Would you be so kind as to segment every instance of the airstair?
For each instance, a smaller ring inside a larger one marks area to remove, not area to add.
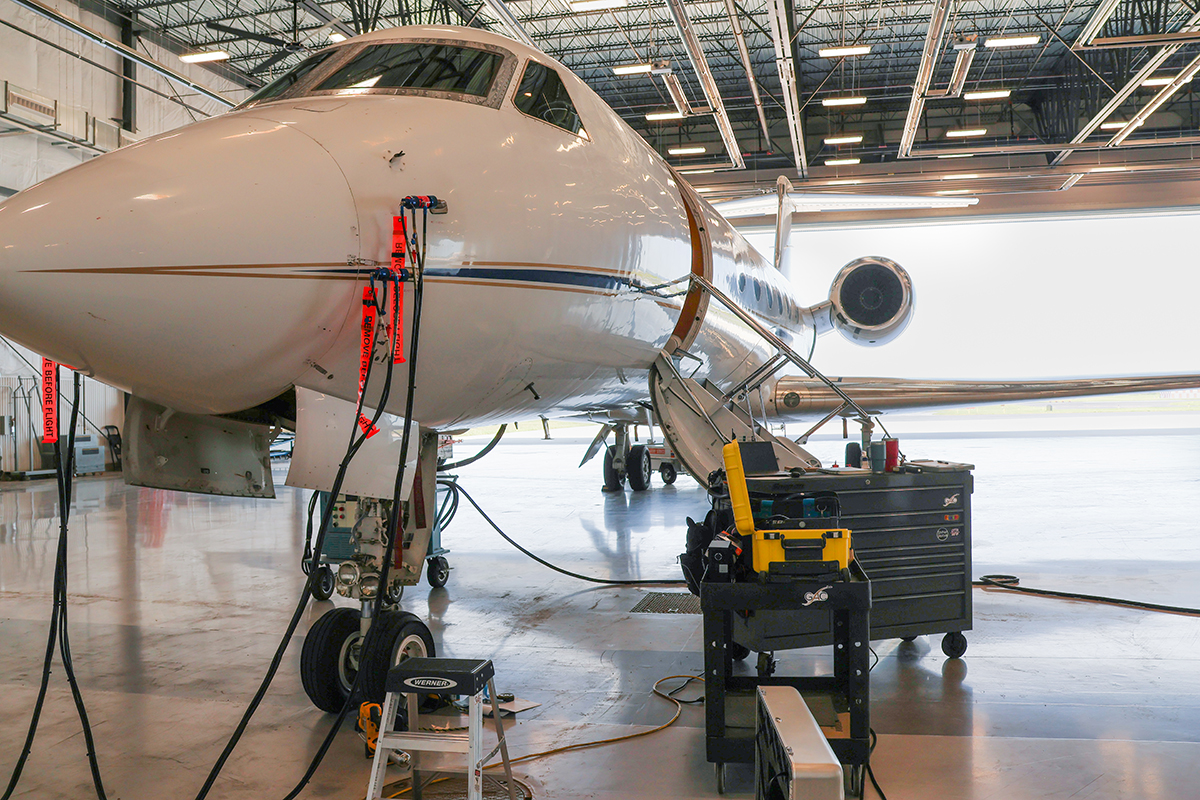
[[[742,382],[726,390],[707,380],[698,380],[684,375],[683,364],[688,357],[686,353],[661,353],[650,371],[650,396],[654,412],[666,440],[688,472],[700,482],[706,484],[708,476],[722,466],[722,447],[733,440],[767,441],[771,443],[781,471],[819,469],[822,463],[802,446],[815,431],[838,416],[855,419],[861,427],[863,451],[867,450],[875,424],[871,415],[783,340],[705,278],[691,274],[691,289],[705,292],[728,309],[775,350],[775,354]],[[795,440],[773,435],[767,428],[765,406],[760,403],[761,418],[756,418],[752,396],[789,363],[826,385],[843,402]]]

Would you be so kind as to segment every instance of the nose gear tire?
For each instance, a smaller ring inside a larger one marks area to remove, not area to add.
[[[348,608],[335,608],[322,615],[309,630],[302,647],[300,669],[303,688],[310,699],[317,708],[328,713],[338,713],[348,697],[350,688],[359,667],[358,642],[360,631],[360,615],[357,610]]]

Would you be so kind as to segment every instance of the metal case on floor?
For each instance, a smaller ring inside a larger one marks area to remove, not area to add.
[[[840,524],[851,530],[854,555],[872,581],[871,639],[881,639],[964,631],[972,628],[970,499],[974,484],[969,466],[961,464],[938,464],[918,473],[877,473],[807,474],[793,478],[748,478],[750,492],[836,492],[841,508]],[[789,611],[764,610],[733,618],[733,640],[755,651],[780,650],[829,644],[832,640],[829,614],[799,614]]]

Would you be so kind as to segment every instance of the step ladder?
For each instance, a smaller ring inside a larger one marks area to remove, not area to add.
[[[516,800],[513,776],[494,686],[494,667],[490,660],[431,658],[409,658],[390,670],[385,685],[386,693],[381,715],[380,729],[367,794],[367,800],[380,800],[385,782],[386,769],[392,753],[403,751],[411,756],[413,799],[422,800],[419,752],[462,753],[466,755],[467,800],[482,800],[483,769],[487,761],[500,751],[510,800]],[[470,695],[467,732],[420,731],[419,726],[419,696],[428,694],[451,695]],[[483,704],[485,688],[489,695],[498,743],[490,752],[483,753]],[[408,731],[394,731],[398,704],[407,695]]]

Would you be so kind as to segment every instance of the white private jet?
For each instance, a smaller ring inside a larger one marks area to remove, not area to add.
[[[297,432],[289,483],[327,491],[357,418],[364,286],[392,260],[394,220],[404,197],[435,195],[438,213],[413,212],[409,233],[425,251],[419,359],[411,418],[421,433],[404,459],[412,465],[404,553],[392,582],[414,583],[421,573],[432,517],[437,433],[520,418],[583,416],[615,426],[618,441],[605,452],[606,483],[647,488],[651,462],[645,447],[628,447],[625,425],[655,421],[688,471],[702,480],[718,463],[720,447],[732,434],[773,440],[784,466],[820,466],[797,443],[767,434],[767,418],[848,414],[866,424],[877,409],[1200,385],[1200,376],[1027,384],[906,383],[881,379],[825,381],[789,345],[834,328],[861,344],[881,344],[901,333],[912,312],[913,292],[907,272],[886,258],[867,257],[845,266],[824,303],[805,305],[782,272],[792,210],[964,204],[953,198],[879,198],[789,193],[728,204],[729,214],[780,213],[775,264],[762,256],[575,75],[537,49],[476,29],[437,26],[375,31],[318,52],[228,114],[141,141],[51,178],[0,203],[0,332],[42,354],[131,393],[123,442],[127,480],[140,485],[241,496],[273,496],[268,449],[271,432],[285,426]],[[399,460],[408,371],[398,367],[380,427],[352,464],[342,491],[365,499],[344,512],[355,522],[360,555],[338,572],[338,591],[366,603],[379,592],[381,549],[365,532],[384,511],[369,498],[391,498]],[[303,674],[311,698],[327,711],[341,708],[369,621],[337,610],[320,619],[306,639]],[[381,659],[428,651],[433,642],[418,619],[390,621]],[[366,388],[365,405],[377,407],[382,387],[377,377]],[[388,327],[371,323],[367,339],[386,339]],[[415,283],[408,281],[404,306],[411,310]],[[791,361],[804,376],[778,374]],[[411,338],[415,320],[408,314],[401,329]]]

